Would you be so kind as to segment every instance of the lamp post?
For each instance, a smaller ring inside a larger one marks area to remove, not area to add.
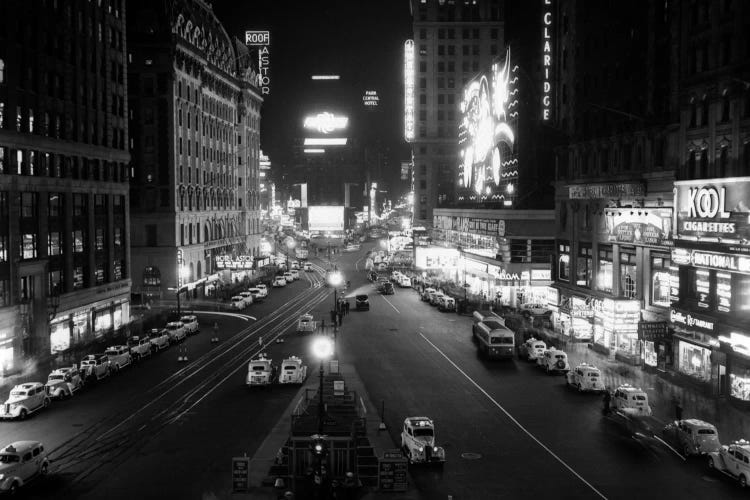
[[[177,300],[177,313],[179,317],[181,314],[181,306],[180,295],[184,281],[187,276],[188,272],[186,266],[180,265],[178,269],[179,275],[178,285],[176,290]]]
[[[333,353],[333,346],[331,340],[327,337],[323,336],[319,336],[312,342],[312,352],[314,356],[320,360],[319,375],[319,397],[318,420],[318,434],[323,435],[324,408],[323,403],[323,387],[324,365],[324,361],[330,358]]]
[[[341,285],[343,280],[340,272],[336,271],[330,273],[328,278],[328,282],[334,289],[334,310],[338,312],[337,291],[337,287]]]
[[[285,241],[285,242],[287,249],[286,255],[287,257],[286,262],[287,266],[287,270],[291,269],[290,268],[289,263],[289,252],[293,249],[295,248],[296,244],[295,239],[290,236],[288,236]]]

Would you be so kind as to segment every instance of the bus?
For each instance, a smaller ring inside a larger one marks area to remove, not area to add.
[[[487,317],[473,325],[473,337],[477,345],[479,354],[489,359],[512,359],[514,355],[515,345],[515,334],[501,322],[501,318],[491,318]]]

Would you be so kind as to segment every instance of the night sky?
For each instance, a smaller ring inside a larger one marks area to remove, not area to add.
[[[388,0],[373,2],[353,0],[288,1],[272,0],[219,0],[212,2],[214,10],[229,34],[244,40],[244,30],[271,30],[270,60],[271,92],[263,104],[261,132],[262,150],[277,164],[289,161],[292,141],[304,114],[322,85],[310,79],[310,75],[324,73],[340,74],[342,78],[338,85],[344,87],[330,94],[340,96],[342,108],[349,108],[358,113],[349,120],[370,139],[379,139],[395,153],[389,173],[397,180],[399,173],[399,161],[408,159],[409,153],[403,139],[403,42],[412,36],[408,0]],[[362,96],[367,88],[376,90],[381,98],[377,112],[363,113]]]

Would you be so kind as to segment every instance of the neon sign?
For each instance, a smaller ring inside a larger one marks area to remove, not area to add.
[[[270,94],[269,58],[269,49],[268,44],[259,49],[258,55],[259,59],[259,72],[258,76],[261,93],[264,95]]]
[[[747,253],[750,249],[750,217],[750,177],[716,179],[712,181],[679,181],[675,183],[676,231],[678,239],[737,245],[741,246],[735,250]]]
[[[543,76],[542,109],[542,119],[546,121],[550,119],[551,103],[551,81],[550,73],[552,62],[551,35],[550,33],[552,22],[552,0],[543,0],[544,7],[543,20],[543,49],[542,53],[543,57]]]
[[[413,40],[406,40],[404,47],[404,77],[405,99],[404,115],[405,131],[405,139],[409,142],[414,140],[415,136],[415,129],[414,108],[415,104],[414,85],[414,75],[415,71],[414,58],[414,44]]]
[[[316,130],[321,133],[326,134],[338,130],[346,128],[348,124],[348,117],[335,115],[329,112],[323,112],[316,115],[306,117],[304,121],[304,127],[310,129]]]
[[[362,98],[364,106],[369,107],[377,107],[379,104],[379,97],[377,91],[373,90],[366,90]]]
[[[249,46],[264,46],[270,44],[270,31],[245,31],[245,44]]]
[[[466,85],[460,107],[463,116],[459,128],[459,185],[462,189],[459,194],[459,200],[469,200],[478,202],[493,201],[502,201],[504,205],[511,205],[515,189],[514,182],[518,176],[518,160],[515,153],[516,138],[515,131],[518,115],[518,102],[516,85],[518,78],[515,74],[519,67],[511,64],[509,48],[503,63],[497,62],[492,65],[489,75],[484,74]]]

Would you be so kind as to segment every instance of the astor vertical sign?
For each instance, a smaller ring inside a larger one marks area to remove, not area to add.
[[[543,0],[543,46],[542,57],[543,79],[542,106],[542,118],[546,121],[550,119],[551,105],[551,80],[552,50],[551,45],[552,41],[551,37],[552,23],[552,0]]]
[[[245,36],[245,42],[247,46],[257,47],[258,59],[258,86],[261,90],[261,94],[266,95],[270,94],[270,75],[269,71],[270,53],[269,49],[270,45],[270,31],[246,31]]]

